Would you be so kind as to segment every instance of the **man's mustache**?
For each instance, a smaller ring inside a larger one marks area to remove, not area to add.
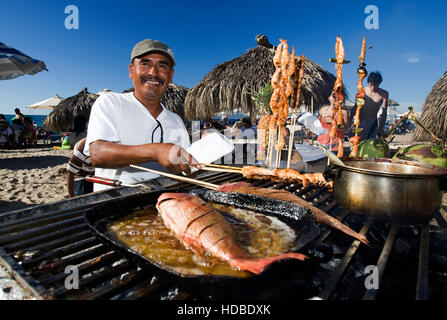
[[[156,81],[160,83],[162,84],[160,85],[163,85],[165,81],[164,80],[160,78],[155,76],[156,77],[150,76],[142,76],[140,79],[141,83],[148,81]]]

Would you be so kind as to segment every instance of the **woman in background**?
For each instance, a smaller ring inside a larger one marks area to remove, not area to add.
[[[318,136],[317,141],[329,148],[330,138],[330,133],[332,125],[332,121],[333,117],[337,117],[339,111],[336,111],[334,116],[333,110],[335,106],[336,93],[334,91],[330,94],[329,99],[330,105],[324,106],[320,108],[318,117],[323,128],[328,132]],[[343,124],[344,122],[345,126],[344,130],[337,129],[336,137],[332,138],[332,142],[331,151],[338,151],[338,141],[337,137],[342,137],[344,132],[348,130],[349,126],[348,125],[349,119],[347,110],[342,109]]]

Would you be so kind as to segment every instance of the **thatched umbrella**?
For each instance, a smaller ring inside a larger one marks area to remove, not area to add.
[[[270,81],[275,70],[273,59],[275,48],[271,48],[270,45],[265,46],[258,40],[259,45],[237,58],[220,64],[212,70],[194,87],[188,93],[185,100],[185,114],[188,119],[201,119],[206,120],[210,119],[219,112],[230,114],[235,110],[239,110],[254,117],[257,113],[256,107],[251,95],[261,90]],[[329,103],[328,98],[333,88],[336,77],[308,58],[305,63],[300,103],[311,107],[311,97],[313,97],[315,111],[324,105]]]
[[[171,83],[166,90],[161,100],[161,102],[167,109],[176,113],[183,119],[185,114],[184,109],[184,104],[185,98],[189,90],[188,88],[182,86],[177,84]],[[124,91],[123,93],[130,92],[134,91],[134,87]]]
[[[388,101],[387,105],[390,106],[400,106],[400,104],[396,101],[394,99],[390,98]]]
[[[43,124],[44,128],[51,131],[66,131],[71,128],[73,119],[78,115],[83,115],[87,120],[90,115],[91,108],[96,99],[97,99],[98,95],[89,93],[85,87],[83,90],[76,95],[65,99],[60,102],[48,116],[45,120]]]
[[[431,92],[427,96],[422,109],[422,113],[418,120],[430,131],[441,139],[447,132],[447,72],[445,72],[441,79],[436,82],[432,88]],[[418,124],[413,135],[413,140],[418,141],[427,141],[431,140],[430,135],[425,132]]]

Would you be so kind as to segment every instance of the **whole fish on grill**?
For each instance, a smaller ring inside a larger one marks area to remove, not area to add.
[[[181,242],[188,246],[195,252],[199,254],[204,254],[209,253],[221,260],[228,262],[232,267],[258,274],[262,272],[266,267],[276,261],[289,258],[304,260],[308,257],[299,253],[285,253],[274,257],[258,258],[250,258],[246,252],[237,244],[233,230],[231,226],[220,213],[208,205],[199,197],[191,194],[181,193],[164,193],[158,199],[156,207],[166,227],[172,231]]]
[[[331,216],[325,212],[317,208],[310,203],[287,191],[268,188],[263,188],[251,186],[249,183],[243,182],[237,182],[233,183],[226,183],[218,187],[216,191],[211,191],[207,190],[203,191],[194,191],[205,199],[220,203],[231,204],[225,200],[225,197],[213,193],[218,192],[223,192],[250,195],[257,195],[259,200],[264,197],[283,200],[290,203],[294,206],[304,209],[305,208],[309,209],[314,214],[316,223],[321,223],[343,232],[357,239],[368,246],[370,244],[365,235],[360,234],[350,228],[337,219]],[[280,213],[281,209],[280,207],[276,208],[272,208],[278,213]],[[247,206],[254,205],[249,203],[248,202]]]

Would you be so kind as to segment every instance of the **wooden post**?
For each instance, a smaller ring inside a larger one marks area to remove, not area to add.
[[[312,117],[314,113],[313,104],[313,96],[311,96],[311,109]],[[311,145],[313,145],[313,136],[314,124],[312,121],[312,132],[311,141]]]

